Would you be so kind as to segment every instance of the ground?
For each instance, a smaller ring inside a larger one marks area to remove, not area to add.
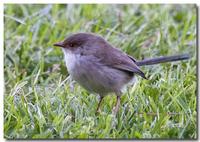
[[[106,138],[135,139],[155,138],[162,139],[193,139],[197,138],[197,124],[196,61],[196,5],[190,5],[99,5],[28,5],[6,4],[4,7],[4,82],[5,86],[4,97],[4,138],[9,139],[23,138],[36,139],[56,138],[59,139],[65,138],[70,139]],[[143,67],[141,68],[149,79],[147,80],[138,77],[135,85],[129,86],[122,97],[121,106],[119,112],[115,118],[111,113],[116,100],[115,95],[110,95],[105,98],[101,106],[101,114],[95,115],[96,108],[98,103],[98,96],[90,93],[83,89],[77,84],[72,85],[65,66],[62,52],[59,48],[53,47],[53,43],[60,41],[72,33],[78,32],[92,32],[101,35],[113,45],[139,60],[152,57],[189,53],[191,57],[189,61],[175,62]]]

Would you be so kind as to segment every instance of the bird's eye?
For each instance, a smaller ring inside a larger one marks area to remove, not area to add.
[[[74,47],[74,46],[71,42],[69,45],[70,47]]]

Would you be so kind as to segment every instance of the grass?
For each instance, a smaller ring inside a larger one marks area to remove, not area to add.
[[[4,137],[7,139],[68,139],[103,139],[107,138],[116,139],[197,139],[197,130],[196,63],[196,7],[192,5],[99,5],[32,5],[4,4],[4,78],[5,82],[4,101]],[[112,108],[115,103],[116,99],[113,95],[109,95],[104,99],[101,107],[102,113],[96,117],[95,113],[98,102],[98,96],[92,95],[77,84],[72,85],[71,81],[67,78],[68,74],[64,63],[62,51],[58,48],[52,47],[53,43],[63,40],[68,34],[77,32],[92,32],[101,35],[107,39],[110,43],[139,60],[145,58],[186,53],[190,53],[191,59],[187,61],[169,63],[151,66],[142,67],[142,69],[149,78],[149,80],[145,80],[139,77],[136,84],[129,87],[122,97],[120,110],[116,118],[111,115]]]

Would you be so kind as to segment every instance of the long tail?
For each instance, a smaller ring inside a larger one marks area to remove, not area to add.
[[[160,63],[169,62],[177,61],[182,60],[186,60],[190,58],[189,54],[183,54],[181,55],[176,55],[172,56],[160,57],[149,59],[145,59],[140,61],[136,61],[136,65],[140,66],[147,65],[151,65]]]

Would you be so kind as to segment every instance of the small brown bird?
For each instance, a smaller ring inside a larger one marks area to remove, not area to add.
[[[136,74],[146,79],[145,75],[138,66],[157,64],[159,63],[175,61],[189,59],[189,55],[188,54],[172,56],[164,57],[160,57],[151,59],[147,59],[140,61],[135,60],[134,58],[115,48],[101,37],[97,35],[90,33],[78,33],[70,36],[62,42],[55,43],[54,46],[62,47],[67,68],[70,75],[77,82],[88,91],[96,93],[100,95],[100,100],[98,104],[97,111],[98,113],[100,110],[100,105],[104,97],[109,93],[114,92],[117,97],[117,101],[113,111],[114,116],[118,111],[120,103],[120,98],[122,94],[121,90],[125,85],[131,81]]]

